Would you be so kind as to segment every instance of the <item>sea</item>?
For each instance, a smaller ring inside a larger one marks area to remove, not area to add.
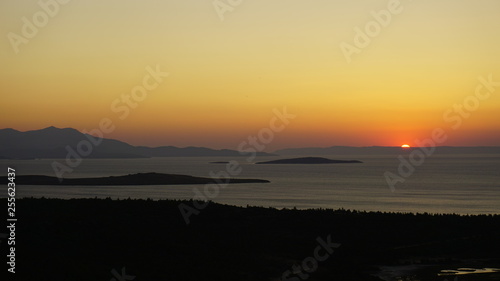
[[[323,155],[327,158],[345,160],[359,160],[364,163],[351,164],[283,164],[261,165],[254,162],[273,160],[281,158],[290,158],[294,156],[280,157],[273,156],[250,159],[244,157],[172,157],[133,159],[83,159],[79,165],[63,176],[70,178],[118,176],[130,174],[151,172],[188,175],[206,177],[227,171],[226,164],[214,164],[209,162],[220,161],[236,161],[240,170],[237,178],[267,179],[271,183],[231,184],[219,189],[217,194],[211,194],[211,201],[229,205],[303,209],[320,208],[392,212],[475,214],[500,214],[500,154],[459,154],[455,155],[434,155],[427,158],[418,166],[414,166],[412,175],[405,174],[402,182],[397,183],[392,191],[384,175],[387,171],[399,176],[398,169],[401,162],[397,155]],[[32,197],[58,198],[67,199],[72,198],[153,199],[191,199],[199,192],[204,193],[204,185],[154,185],[132,186],[47,186],[17,185],[16,190],[16,198]],[[53,162],[65,163],[65,159],[5,160],[0,161],[5,176],[9,167],[15,169],[17,175],[41,175],[56,176],[52,166]],[[0,197],[7,197],[6,187]]]

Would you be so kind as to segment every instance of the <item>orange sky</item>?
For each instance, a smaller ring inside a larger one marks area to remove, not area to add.
[[[288,112],[297,116],[267,145],[266,150],[290,147],[346,145],[360,146],[413,144],[415,139],[429,138],[434,128],[441,127],[449,133],[449,141],[442,145],[500,145],[500,85],[474,109],[457,130],[452,129],[453,122],[443,119],[444,113],[474,94],[479,82],[478,77],[492,75],[494,81],[500,81],[500,16],[500,2],[495,0],[467,1],[400,1],[400,13],[392,14],[390,22],[348,63],[340,46],[342,42],[354,45],[355,27],[363,28],[374,19],[372,13],[387,9],[389,1],[244,1],[220,19],[211,1],[154,0],[72,1],[59,7],[27,42],[14,47],[9,34],[23,35],[23,17],[32,22],[33,15],[45,11],[34,1],[1,1],[0,6],[0,33],[4,35],[0,43],[0,90],[3,99],[0,108],[0,128],[31,130],[52,126],[91,130],[104,118],[112,119],[117,128],[105,137],[119,139],[135,145],[206,146],[216,148],[232,148],[269,125],[274,110],[286,107]],[[148,67],[157,67],[170,74],[122,120],[110,107],[113,102],[142,84]]]

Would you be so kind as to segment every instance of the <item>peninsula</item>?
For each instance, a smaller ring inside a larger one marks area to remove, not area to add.
[[[16,185],[75,185],[82,186],[103,185],[107,186],[114,185],[176,185],[199,184],[206,184],[215,183],[215,180],[211,178],[197,177],[187,175],[152,173],[139,173],[120,176],[114,176],[94,178],[66,178],[62,180],[56,177],[39,175],[24,175],[16,176]],[[227,183],[268,183],[271,181],[259,179],[238,179],[233,178],[229,179],[222,179],[227,181]],[[1,177],[1,182],[7,182],[7,177]]]

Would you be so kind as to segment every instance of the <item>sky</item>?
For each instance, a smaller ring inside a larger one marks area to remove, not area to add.
[[[283,148],[343,145],[360,146],[397,146],[432,137],[432,131],[441,127],[449,137],[442,145],[459,146],[500,145],[500,0],[459,1],[452,0],[370,0],[363,1],[341,0],[279,1],[257,0],[142,0],[58,0],[25,1],[3,0],[0,4],[0,63],[0,90],[2,97],[0,108],[0,128],[12,128],[23,131],[40,129],[51,126],[89,131],[98,128],[103,119],[111,120],[115,128],[104,137],[119,139],[134,145],[204,146],[214,148],[235,148],[243,141],[268,129],[277,111],[285,110],[296,117],[284,123],[279,119],[280,130],[273,131],[272,141],[267,140],[265,151]],[[144,80],[155,87],[131,105],[121,99],[143,86]],[[157,69],[169,75],[153,81],[147,69]],[[127,114],[117,110],[118,106],[128,106]]]

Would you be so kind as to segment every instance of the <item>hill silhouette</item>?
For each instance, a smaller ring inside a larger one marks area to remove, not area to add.
[[[295,156],[300,155],[311,155],[315,156],[330,155],[390,155],[409,154],[414,150],[420,148],[414,147],[403,149],[400,147],[378,146],[357,147],[345,146],[332,146],[330,147],[316,147],[294,148],[281,149],[274,152],[274,154]],[[434,152],[436,154],[500,154],[500,146],[483,146],[467,147],[437,146]]]
[[[75,129],[69,128],[62,129],[53,127],[49,127],[44,129],[22,132],[10,128],[6,129],[0,129],[0,158],[7,159],[25,159],[48,158],[65,158],[68,154],[68,146],[72,151],[77,151],[77,145],[82,142],[91,143],[99,140],[90,135],[82,133]],[[182,148],[171,146],[152,147],[138,146],[134,146],[118,140],[103,138],[101,142],[97,145],[92,145],[92,150],[91,154],[84,157],[91,158],[137,158],[160,157],[203,157],[207,156],[222,157],[238,157],[242,156],[238,151],[225,149],[217,150],[201,147],[188,147]],[[273,155],[264,152],[260,152],[256,155],[263,156],[268,156]]]

